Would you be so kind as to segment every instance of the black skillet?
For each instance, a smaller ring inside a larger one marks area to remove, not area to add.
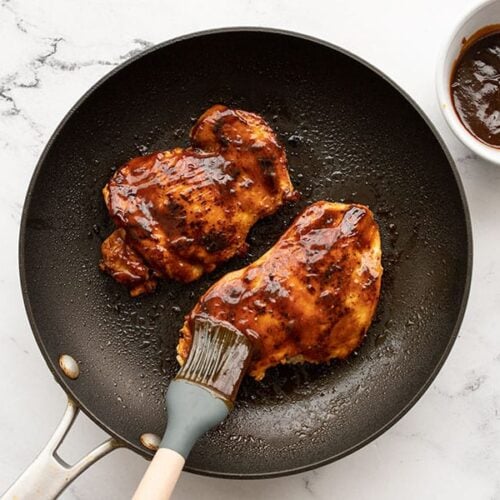
[[[226,273],[252,262],[273,244],[303,207],[320,199],[367,203],[375,213],[382,232],[384,276],[378,314],[363,346],[349,360],[324,366],[284,366],[271,370],[261,384],[245,379],[236,409],[221,426],[201,439],[190,456],[185,470],[208,475],[235,478],[259,478],[291,474],[332,462],[363,446],[389,428],[415,404],[437,374],[453,344],[464,313],[471,277],[471,228],[464,193],[452,159],[432,125],[407,95],[377,70],[337,47],[305,36],[271,30],[236,28],[200,33],[163,43],[120,66],[95,85],[71,110],[51,138],[37,166],[25,202],[20,239],[20,269],[24,299],[34,335],[55,378],[73,401],[102,428],[134,451],[151,457],[142,433],[162,434],[165,424],[162,395],[177,367],[174,348],[183,318],[207,287]],[[100,243],[113,230],[100,191],[114,170],[132,156],[188,144],[188,130],[197,116],[216,102],[262,114],[277,132],[288,153],[291,177],[303,198],[253,227],[249,238],[250,252],[245,258],[236,258],[189,286],[165,280],[153,295],[136,299],[97,268]],[[61,354],[69,354],[79,363],[80,375],[74,380],[65,376],[58,365]]]

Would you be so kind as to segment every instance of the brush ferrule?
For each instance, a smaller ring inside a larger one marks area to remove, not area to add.
[[[226,403],[204,387],[181,380],[173,380],[169,386],[166,395],[166,405],[168,421],[166,430],[160,446],[176,451],[186,459],[196,441],[206,432],[224,420],[230,412]]]

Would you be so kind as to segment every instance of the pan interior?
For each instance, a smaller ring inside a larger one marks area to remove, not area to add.
[[[367,440],[396,418],[428,383],[455,336],[468,285],[469,239],[466,210],[449,160],[429,126],[404,96],[376,72],[333,48],[295,36],[269,32],[236,30],[201,35],[161,46],[120,69],[93,90],[72,113],[54,137],[43,156],[27,200],[21,249],[23,287],[35,334],[50,365],[62,384],[99,423],[143,454],[148,454],[138,439],[143,432],[161,433],[164,428],[163,392],[176,370],[175,345],[183,318],[201,294],[219,277],[254,260],[270,247],[304,206],[321,199],[369,204],[382,230],[384,276],[378,314],[363,346],[349,360],[324,366],[286,366],[273,369],[261,384],[245,379],[236,409],[224,423],[201,440],[188,459],[188,469],[202,473],[241,477],[280,474],[303,469],[339,457]],[[164,281],[154,295],[133,300],[123,288],[97,270],[100,243],[113,230],[99,192],[114,170],[131,157],[186,144],[192,121],[215,102],[263,114],[276,131],[287,150],[292,180],[303,198],[257,224],[249,234],[250,252],[245,258],[235,258],[198,282],[188,285]],[[75,381],[63,380],[56,365],[61,353],[69,353],[79,361],[82,375]]]

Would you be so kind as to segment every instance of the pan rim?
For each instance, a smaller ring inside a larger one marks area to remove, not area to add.
[[[24,201],[21,220],[18,253],[21,289],[25,308],[34,337],[45,361],[59,386],[95,424],[125,445],[129,449],[149,459],[153,455],[138,444],[127,439],[117,433],[95,415],[92,410],[81,402],[50,356],[45,346],[34,316],[29,295],[26,273],[25,258],[25,236],[27,229],[27,218],[33,192],[39,175],[47,155],[62,129],[92,93],[121,70],[143,57],[177,43],[205,36],[227,33],[249,32],[274,34],[299,39],[317,44],[338,52],[365,66],[387,82],[408,101],[424,121],[438,142],[448,161],[459,192],[466,229],[467,261],[465,281],[458,314],[445,350],[425,382],[404,407],[386,423],[374,432],[355,445],[340,453],[304,466],[263,473],[228,473],[187,466],[183,470],[205,476],[229,479],[264,479],[281,477],[308,471],[331,463],[347,456],[362,448],[383,434],[401,419],[417,403],[433,382],[447,359],[458,335],[464,316],[470,292],[473,258],[472,230],[470,214],[464,188],[455,163],[443,139],[433,123],[416,102],[396,83],[382,71],[359,56],[339,46],[304,33],[270,27],[236,26],[198,31],[182,35],[155,45],[143,51],[118,65],[92,85],[73,105],[55,129],[44,148],[33,172]]]

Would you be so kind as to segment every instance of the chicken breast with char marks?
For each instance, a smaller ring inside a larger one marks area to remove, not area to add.
[[[310,206],[300,215],[272,248],[258,260],[247,267],[226,275],[209,289],[186,318],[177,348],[180,364],[187,358],[192,342],[194,319],[198,314],[229,322],[250,338],[256,350],[248,372],[258,381],[263,378],[267,369],[280,363],[297,362],[321,363],[334,358],[345,358],[360,345],[371,323],[379,298],[382,272],[380,234],[372,213],[365,205],[345,204],[320,201]]]
[[[192,147],[185,149],[179,148],[132,159],[117,171],[103,189],[104,198],[111,217],[118,228],[102,245],[101,269],[129,287],[133,296],[153,290],[158,277],[172,278],[185,283],[198,279],[203,273],[213,271],[218,264],[247,249],[246,238],[250,229],[257,220],[273,213],[286,201],[296,197],[287,169],[286,154],[272,130],[259,115],[218,105],[211,108],[202,115],[191,131]]]
[[[249,175],[251,181],[258,184],[264,188],[260,194],[264,196],[258,201],[268,210],[275,211],[274,206],[276,202],[275,197],[282,193],[288,198],[295,198],[296,195],[291,185],[287,168],[287,160],[285,150],[278,142],[273,130],[259,115],[240,110],[229,109],[221,105],[215,105],[202,115],[194,126],[191,132],[191,141],[194,147],[205,151],[218,152],[227,160],[236,164]]]

